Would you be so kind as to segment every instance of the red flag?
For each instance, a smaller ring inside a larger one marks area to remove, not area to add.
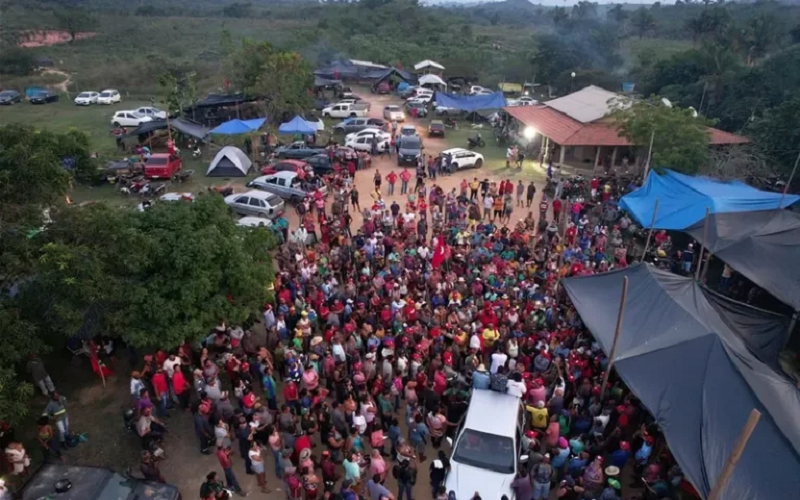
[[[447,247],[443,240],[444,239],[439,239],[436,247],[433,254],[431,262],[433,268],[436,269],[445,261],[447,252]]]

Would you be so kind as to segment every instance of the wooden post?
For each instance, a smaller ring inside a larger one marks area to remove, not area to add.
[[[629,281],[627,275],[624,279],[621,298],[612,347],[609,356],[609,362],[604,374],[603,381],[601,388],[601,401],[603,400],[611,371],[613,367],[615,355],[623,321]]]
[[[753,409],[750,414],[747,421],[738,438],[735,446],[728,459],[728,460],[710,493],[707,500],[719,500],[726,484],[733,472],[740,459],[746,445],[755,429],[756,426],[762,414],[758,410]]]
[[[599,165],[600,156],[601,148],[600,146],[597,146],[596,155],[595,153],[594,167],[593,171],[597,171],[596,170]]]
[[[643,254],[642,259],[643,261],[647,253],[654,228],[655,223],[657,215],[659,203],[659,199],[657,199],[655,203],[653,215],[650,228],[644,249],[644,253]]]
[[[648,152],[644,170],[643,181],[646,181],[649,172],[652,153],[653,145],[654,141],[655,129],[653,129],[650,140]]]
[[[697,268],[695,274],[695,281],[699,280],[702,266],[703,268],[703,253],[705,249],[705,243],[708,239],[708,229],[710,214],[710,208],[707,206],[706,211],[703,234],[703,240],[700,248]]]
[[[564,145],[560,145],[560,151],[559,164],[562,168],[564,166],[565,152],[565,147]]]

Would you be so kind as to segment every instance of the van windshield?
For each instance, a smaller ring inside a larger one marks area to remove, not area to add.
[[[500,473],[514,474],[515,470],[515,451],[512,438],[466,429],[457,443],[452,459],[456,462]]]

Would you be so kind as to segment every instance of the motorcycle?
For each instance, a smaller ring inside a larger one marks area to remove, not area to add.
[[[173,183],[182,183],[187,181],[194,174],[194,170],[187,170],[185,171],[180,171],[173,175],[172,180]]]
[[[446,128],[450,128],[456,130],[458,130],[458,124],[456,120],[452,118],[448,117],[446,117],[443,121],[444,125]]]
[[[471,149],[475,147],[485,147],[485,142],[481,136],[479,135],[478,135],[473,138],[468,138],[468,148]]]

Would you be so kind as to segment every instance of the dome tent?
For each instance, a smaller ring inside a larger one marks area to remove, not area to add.
[[[226,146],[219,151],[210,165],[206,174],[207,177],[245,177],[252,167],[252,162],[242,150],[233,146]]]

